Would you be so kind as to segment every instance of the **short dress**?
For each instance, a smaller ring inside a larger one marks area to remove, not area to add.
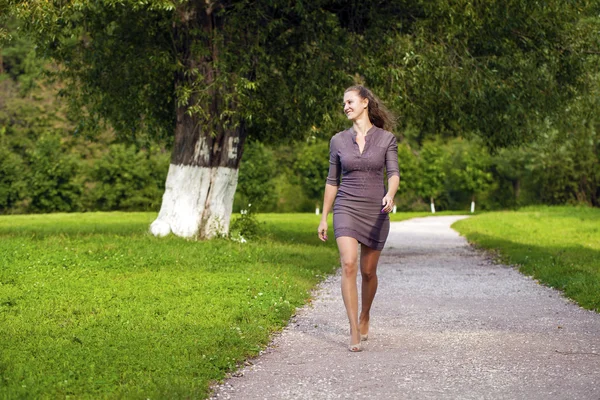
[[[388,177],[399,176],[397,141],[393,134],[380,128],[373,126],[367,133],[362,154],[356,141],[356,133],[353,128],[338,133],[330,140],[330,165],[327,180],[327,184],[338,187],[333,210],[333,221],[335,237],[349,236],[354,238],[360,243],[377,250],[383,250],[390,228],[389,214],[381,211],[382,207],[382,200],[386,193],[384,182],[384,167]]]

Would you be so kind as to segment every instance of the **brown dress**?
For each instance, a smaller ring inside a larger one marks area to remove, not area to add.
[[[333,212],[333,221],[335,237],[348,236],[369,247],[378,250],[383,249],[389,232],[390,223],[388,214],[382,211],[382,200],[386,192],[384,184],[384,166],[388,177],[399,175],[397,148],[397,141],[393,134],[380,128],[373,126],[367,133],[362,154],[356,141],[356,134],[353,128],[338,133],[330,140],[330,166],[326,184],[338,186]]]

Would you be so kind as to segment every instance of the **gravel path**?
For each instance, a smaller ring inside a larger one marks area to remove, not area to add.
[[[300,310],[290,324],[260,357],[215,389],[212,399],[532,399],[600,399],[600,315],[580,308],[552,289],[542,286],[510,267],[494,264],[483,254],[474,250],[449,225],[463,217],[443,216],[416,219],[393,224],[378,270],[379,288],[373,307],[370,337],[362,353],[351,353],[347,351],[348,324],[341,298],[339,275],[332,277],[321,285],[311,306]]]

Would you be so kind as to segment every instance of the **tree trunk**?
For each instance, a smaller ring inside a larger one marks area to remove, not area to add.
[[[434,213],[435,213],[435,206],[433,197],[430,197],[430,204],[431,212]]]
[[[237,183],[239,165],[246,136],[243,120],[235,124],[221,118],[227,86],[217,80],[219,71],[214,68],[218,55],[218,49],[214,39],[219,23],[213,12],[212,2],[190,2],[183,5],[179,11],[180,25],[175,28],[179,56],[188,72],[196,70],[198,74],[179,72],[176,77],[176,85],[207,88],[204,97],[191,95],[186,104],[179,105],[176,112],[175,140],[161,207],[158,217],[149,227],[155,236],[164,236],[170,233],[187,238],[207,239],[228,233],[233,201]],[[210,50],[209,54],[194,55],[194,47],[200,42]],[[190,112],[192,106],[201,108],[202,112]],[[196,37],[191,33],[199,29],[204,33]]]
[[[215,137],[200,131],[192,122],[193,118],[183,112],[178,112],[177,131],[173,154],[166,181],[162,204],[158,217],[151,225],[151,232],[157,236],[165,236],[172,232],[176,235],[188,238],[196,237],[200,239],[205,239],[227,234],[229,226],[238,175],[238,171],[245,134],[243,127],[223,133]],[[179,118],[189,121],[183,122]]]

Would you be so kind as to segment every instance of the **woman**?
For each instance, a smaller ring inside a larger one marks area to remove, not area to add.
[[[388,235],[390,223],[388,213],[392,210],[394,197],[399,185],[399,174],[396,137],[386,129],[390,129],[393,122],[392,116],[372,93],[363,86],[352,86],[344,92],[344,112],[353,123],[352,128],[338,133],[330,140],[330,167],[325,189],[322,218],[318,230],[319,239],[327,241],[327,217],[335,201],[333,221],[335,235],[340,255],[342,270],[342,295],[350,323],[350,351],[356,352],[362,351],[361,340],[368,340],[370,310],[378,285],[376,272],[378,260]],[[359,319],[358,310],[357,273],[358,269],[358,243],[361,244],[360,270],[362,278],[361,313]],[[388,188],[386,192],[384,184],[384,166],[387,172]]]

